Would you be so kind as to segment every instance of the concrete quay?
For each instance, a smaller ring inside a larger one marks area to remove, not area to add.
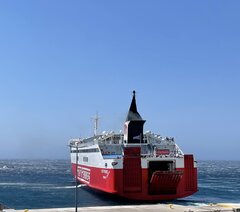
[[[218,203],[220,204],[212,204],[206,205],[206,204],[199,206],[188,206],[173,204],[160,204],[144,205],[112,206],[87,207],[78,207],[78,211],[81,212],[94,212],[92,211],[101,212],[134,212],[167,212],[209,212],[207,211],[218,212],[222,211],[225,212],[231,211],[234,212],[240,212],[240,204],[222,203]],[[50,208],[48,209],[26,209],[22,210],[6,209],[1,210],[4,212],[75,212],[75,208]]]

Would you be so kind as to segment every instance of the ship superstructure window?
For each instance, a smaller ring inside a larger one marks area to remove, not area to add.
[[[83,157],[83,162],[88,162],[88,157]]]
[[[99,152],[99,149],[97,148],[92,148],[90,149],[81,149],[77,151],[75,150],[71,150],[71,153],[77,153],[75,152],[82,153],[90,153]]]

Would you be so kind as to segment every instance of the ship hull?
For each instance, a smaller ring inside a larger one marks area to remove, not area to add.
[[[149,168],[142,168],[136,166],[136,161],[132,161],[129,169],[123,168],[119,169],[98,167],[88,166],[81,164],[77,164],[77,173],[76,170],[76,164],[72,162],[72,171],[74,176],[76,177],[76,172],[78,181],[87,185],[92,188],[100,190],[105,192],[114,194],[130,199],[148,201],[154,201],[169,200],[186,197],[191,195],[197,192],[197,168],[193,166],[194,161],[187,155],[185,157],[185,163],[183,168],[178,168],[173,172],[169,172],[163,171],[150,175]],[[124,164],[127,166],[127,163]]]

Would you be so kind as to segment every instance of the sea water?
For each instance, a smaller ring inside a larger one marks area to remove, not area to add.
[[[37,208],[71,207],[75,207],[75,183],[71,173],[71,166],[69,160],[0,160],[0,203],[14,209]],[[187,198],[171,201],[173,204],[196,205],[214,203],[240,203],[240,161],[198,161],[198,183],[199,191],[195,194]],[[78,205],[83,206],[123,205],[130,204],[145,204],[147,203],[127,200],[116,196],[89,189],[88,187],[79,185],[78,190]]]

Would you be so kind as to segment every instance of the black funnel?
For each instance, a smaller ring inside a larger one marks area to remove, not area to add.
[[[142,120],[142,118],[138,112],[137,109],[135,94],[136,93],[134,89],[133,94],[133,96],[131,104],[129,110],[126,120],[127,121]]]
[[[124,127],[124,139],[128,144],[133,143],[143,143],[143,126],[145,122],[140,115],[137,110],[137,108],[135,96],[136,91],[133,91],[133,96],[131,104],[129,110]]]

